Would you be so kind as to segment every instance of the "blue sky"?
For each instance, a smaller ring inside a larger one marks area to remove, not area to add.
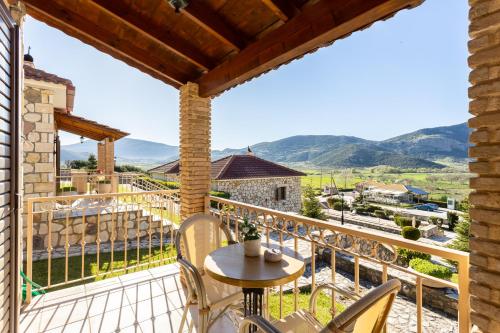
[[[403,11],[387,21],[377,23],[365,31],[358,32],[345,39],[233,89],[214,99],[212,106],[213,148],[237,148],[263,141],[270,141],[294,135],[315,134],[350,135],[380,140],[421,128],[456,124],[467,120],[468,89],[467,44],[467,0],[427,0],[419,7],[410,11]],[[72,80],[76,87],[75,114],[83,116],[130,132],[132,137],[178,145],[178,91],[83,43],[29,17],[25,31],[25,47],[30,46],[36,67]],[[78,138],[64,133],[63,144],[77,142]]]

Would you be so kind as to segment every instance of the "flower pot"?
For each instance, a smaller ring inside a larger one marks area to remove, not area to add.
[[[244,248],[244,252],[245,256],[254,257],[259,256],[260,254],[261,242],[261,238],[253,240],[248,240],[243,242]]]
[[[97,191],[99,194],[110,193],[111,193],[112,188],[110,183],[98,183],[97,186]]]

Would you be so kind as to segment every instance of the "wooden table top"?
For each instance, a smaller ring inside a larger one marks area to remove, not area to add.
[[[267,247],[261,246],[261,255],[257,257],[248,257],[244,255],[243,244],[235,244],[229,246],[220,248],[212,252],[205,258],[204,265],[205,272],[214,279],[224,283],[245,288],[262,288],[283,285],[296,279],[302,275],[305,269],[305,265],[303,259],[298,253],[285,249],[281,249],[284,253],[280,262],[266,262],[264,259],[264,252]],[[280,249],[280,247],[272,246],[272,247]]]

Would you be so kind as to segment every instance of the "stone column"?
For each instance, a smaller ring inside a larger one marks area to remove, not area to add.
[[[104,174],[109,175],[114,174],[114,140],[111,138],[107,138],[98,143],[98,147],[97,166],[98,169],[103,171]]]
[[[205,210],[205,198],[208,194],[210,189],[211,149],[211,102],[210,98],[203,98],[198,95],[198,85],[194,83],[188,83],[180,88],[180,179],[181,187],[180,191],[181,197],[181,219],[184,219],[194,214],[204,212]]]
[[[468,44],[470,56],[468,61],[472,70],[469,79],[471,86],[469,90],[470,103],[469,110],[474,117],[469,120],[469,127],[475,130],[470,134],[470,141],[473,145],[469,151],[469,156],[475,159],[470,165],[470,172],[477,174],[470,181],[470,187],[474,190],[470,197],[471,208],[470,213],[472,219],[470,247],[471,251],[470,264],[471,320],[482,332],[500,332],[500,142],[500,0],[468,0],[471,6],[469,16],[470,20],[469,33],[471,39]]]

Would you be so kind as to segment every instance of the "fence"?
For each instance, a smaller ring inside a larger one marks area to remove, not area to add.
[[[173,261],[175,257],[172,240],[179,220],[178,190],[164,190],[158,191],[100,194],[78,195],[35,198],[29,198],[26,205],[25,271],[28,278],[33,281],[33,266],[38,264],[37,277],[42,289],[60,288],[73,283],[101,277],[122,271],[126,272],[139,267]],[[27,283],[26,302],[31,300],[31,285]]]
[[[469,281],[469,254],[463,252],[404,239],[400,237],[368,232],[350,227],[273,210],[210,196],[206,205],[212,207],[210,212],[231,227],[237,239],[241,241],[239,225],[244,218],[257,224],[263,235],[263,242],[289,248],[304,255],[310,254],[311,290],[316,289],[316,255],[319,250],[330,249],[331,282],[335,282],[336,276],[336,252],[354,259],[354,292],[360,295],[360,261],[378,265],[381,272],[381,282],[387,282],[388,276],[400,271],[415,278],[416,292],[415,298],[416,304],[417,332],[422,332],[423,324],[423,282],[429,284],[433,282],[458,290],[458,317],[459,331],[468,333],[470,328]],[[458,284],[420,273],[398,264],[398,249],[404,249],[421,252],[444,259],[458,262]],[[291,287],[293,294],[293,306],[296,311],[298,307],[298,281],[296,280]],[[279,287],[279,317],[283,316],[283,287]],[[332,295],[332,313],[335,312],[334,300],[336,295]],[[266,291],[266,303],[269,308],[269,291]]]

